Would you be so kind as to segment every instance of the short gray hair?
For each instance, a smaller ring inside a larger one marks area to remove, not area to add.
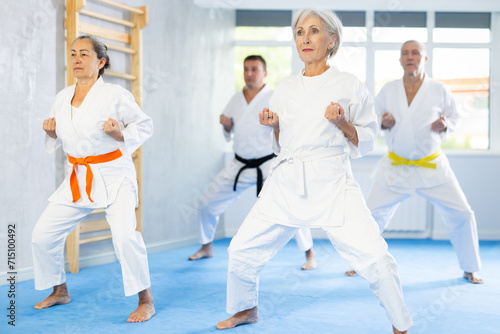
[[[295,33],[297,26],[301,20],[309,16],[313,16],[317,17],[323,21],[324,27],[329,35],[330,36],[334,34],[337,36],[337,40],[332,48],[329,53],[329,57],[333,57],[337,52],[341,43],[342,39],[342,31],[343,27],[341,22],[339,18],[335,13],[330,10],[325,9],[305,8],[297,11],[294,15],[292,22],[292,28],[295,41],[296,34]]]
[[[419,41],[415,40],[408,40],[404,42],[401,47],[400,50],[402,50],[405,45],[409,43],[415,43],[419,45],[421,49],[422,52],[426,54],[427,52],[425,44],[424,44]]]

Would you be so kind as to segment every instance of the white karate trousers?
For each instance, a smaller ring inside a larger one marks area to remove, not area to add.
[[[387,243],[380,235],[378,227],[366,205],[361,191],[358,185],[351,182],[346,191],[345,208],[338,208],[345,211],[345,225],[336,227],[323,227],[335,249],[359,275],[367,280],[371,289],[386,312],[392,324],[400,331],[407,330],[413,323],[404,301],[397,265],[393,257],[388,251]],[[232,314],[255,307],[258,303],[259,274],[266,264],[292,237],[298,228],[271,223],[254,217],[251,212],[244,221],[228,248],[229,258],[227,292],[227,312]]]
[[[106,217],[111,229],[113,245],[117,257],[121,265],[125,296],[135,295],[151,286],[146,248],[141,234],[135,230],[136,224],[135,206],[136,202],[135,188],[130,180],[125,179],[118,192],[115,202],[105,209]],[[40,291],[66,282],[66,276],[64,268],[64,246],[66,238],[80,221],[94,209],[76,207],[50,202],[38,221],[32,233],[32,245],[34,264],[34,274],[35,288]]]
[[[461,269],[467,272],[476,272],[480,270],[481,264],[479,249],[477,227],[474,213],[471,208],[456,178],[454,176],[451,181],[434,187],[413,189],[407,188],[400,188],[397,192],[375,182],[367,199],[367,204],[382,233],[384,231],[401,203],[415,193],[423,197],[433,204],[442,217],[448,230],[449,236],[458,258],[459,264]]]
[[[242,172],[239,177],[236,191],[233,190],[234,182],[236,176],[239,170],[244,164],[234,159],[228,163],[212,182],[205,192],[199,203],[199,213],[198,217],[199,223],[199,243],[203,245],[213,241],[219,220],[219,216],[249,188],[256,185],[256,180],[257,174],[256,169],[247,169]],[[313,242],[311,233],[309,228],[302,228],[297,231],[295,237],[298,248],[302,253],[313,247]],[[264,181],[267,177],[270,166],[274,159],[271,159],[260,166],[262,171]]]

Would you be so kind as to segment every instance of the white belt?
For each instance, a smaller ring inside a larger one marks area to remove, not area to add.
[[[334,146],[332,147],[322,148],[309,151],[302,151],[292,152],[282,148],[281,151],[273,163],[270,168],[269,176],[271,175],[274,169],[284,162],[294,165],[295,171],[295,175],[294,179],[297,195],[305,195],[304,172],[304,162],[316,160],[339,155],[345,153],[345,148],[342,146]]]

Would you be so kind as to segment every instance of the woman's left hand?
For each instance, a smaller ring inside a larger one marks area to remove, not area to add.
[[[440,118],[433,122],[431,126],[432,130],[437,132],[441,132],[446,130],[447,129],[445,117],[444,115],[441,115]]]
[[[346,122],[344,109],[337,103],[331,102],[331,104],[326,108],[325,117],[330,121],[338,126],[339,126]]]
[[[279,128],[279,118],[276,113],[269,110],[269,108],[264,108],[259,114],[259,120],[260,124],[273,127],[275,129]]]
[[[108,119],[104,125],[104,132],[113,138],[118,141],[124,141],[123,135],[119,124],[116,120],[109,118]]]

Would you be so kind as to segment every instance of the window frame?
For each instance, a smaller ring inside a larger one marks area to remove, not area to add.
[[[495,63],[494,59],[500,59],[500,12],[489,12],[491,16],[490,37],[490,43],[438,43],[433,41],[433,30],[435,27],[435,14],[442,11],[425,11],[426,15],[427,40],[426,45],[428,54],[432,55],[434,48],[488,48],[490,51],[490,80],[489,103],[489,148],[484,150],[466,149],[445,149],[447,154],[457,156],[500,155],[500,63]],[[366,41],[360,42],[343,42],[342,46],[347,47],[363,47],[366,51],[366,85],[369,90],[374,96],[375,75],[375,52],[381,50],[400,50],[400,43],[384,42],[373,42],[372,37],[372,31],[375,26],[375,14],[378,10],[370,9],[365,11],[365,26],[367,33]],[[303,64],[295,50],[295,46],[292,38],[291,42],[287,41],[263,40],[258,41],[240,40],[234,40],[234,46],[271,46],[292,47],[292,74],[295,74],[302,70]],[[432,77],[433,75],[432,70],[433,60],[430,56],[426,68],[426,72]],[[386,154],[380,149],[370,153],[375,155]],[[484,10],[480,12],[488,12]]]
[[[437,43],[433,42],[433,30],[435,26],[435,15],[436,11],[426,11],[427,15],[427,40],[426,45],[428,54],[432,55],[434,48],[489,48],[490,52],[490,80],[489,103],[489,148],[484,150],[466,149],[443,149],[449,154],[457,156],[482,155],[500,155],[500,64],[492,60],[500,58],[500,12],[490,12],[491,16],[490,39],[490,43]],[[401,43],[383,42],[372,42],[372,31],[374,27],[375,15],[376,10],[366,10],[366,19],[365,26],[367,30],[367,38],[365,42],[343,42],[341,47],[364,47],[366,50],[366,85],[370,92],[375,96],[374,90],[375,80],[375,52],[381,50],[400,50]],[[302,66],[302,62],[295,51],[293,55],[292,65],[298,66],[293,69],[294,73],[298,72]],[[433,60],[430,56],[426,68],[426,72],[432,77],[433,75],[432,70]],[[380,148],[371,153],[377,155],[387,153]]]

